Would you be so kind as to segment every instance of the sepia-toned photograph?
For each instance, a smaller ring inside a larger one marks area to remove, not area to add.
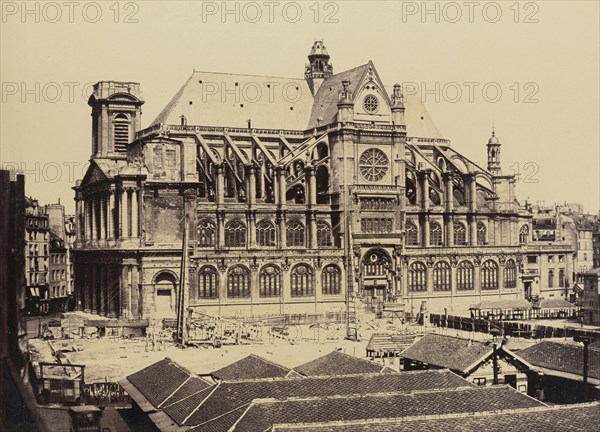
[[[0,1],[0,431],[13,432],[507,432],[598,431],[600,427],[600,4],[599,0],[473,1],[153,1]]]

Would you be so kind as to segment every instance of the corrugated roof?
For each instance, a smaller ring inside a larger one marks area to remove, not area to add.
[[[329,376],[368,373],[380,373],[385,367],[367,360],[362,359],[337,351],[332,352],[295,368],[294,370],[304,376]]]
[[[265,432],[274,424],[328,421],[348,421],[366,419],[397,418],[413,415],[441,415],[445,414],[510,409],[543,406],[540,402],[525,395],[508,386],[463,388],[451,390],[404,393],[395,392],[391,393],[363,395],[351,395],[336,397],[294,399],[282,401],[270,400],[255,401],[235,426],[234,431],[255,432]]]
[[[275,363],[256,355],[252,354],[244,358],[225,367],[213,372],[211,375],[221,380],[259,379],[266,378],[286,377],[291,371],[291,369]]]
[[[428,364],[433,366],[446,368],[463,373],[469,372],[468,368],[476,362],[486,356],[492,354],[493,350],[493,344],[446,336],[428,334],[415,342],[401,353],[401,357]]]
[[[333,423],[328,422],[299,425],[290,424],[273,427],[273,431],[284,432],[415,432],[450,431],[522,432],[524,430],[532,432],[576,431],[589,432],[591,425],[600,424],[600,402],[547,407],[537,407],[518,409],[510,409],[506,411],[453,414],[440,415],[435,418],[428,416],[413,416],[409,418],[397,419],[374,419]]]

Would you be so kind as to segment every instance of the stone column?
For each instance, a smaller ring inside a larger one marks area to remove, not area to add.
[[[84,202],[84,221],[85,229],[84,233],[86,242],[90,242],[93,236],[93,233],[91,221],[92,208],[90,199],[88,197]]]
[[[446,239],[445,240],[445,245],[449,247],[455,246],[454,245],[454,222],[453,217],[451,214],[447,214],[444,219],[444,223],[445,225],[444,230]]]
[[[82,275],[84,278],[82,286],[82,289],[85,293],[84,298],[84,310],[86,313],[90,313],[92,309],[92,301],[91,278],[92,280],[91,273],[91,268],[89,264],[86,263],[81,265],[82,271],[83,269],[84,274]]]
[[[316,211],[309,211],[309,224],[308,222],[309,230],[309,247],[314,249],[318,248],[318,242],[317,225],[316,221],[317,219],[317,215]]]
[[[129,282],[130,276],[130,269],[128,265],[123,264],[121,268],[120,290],[121,302],[121,317],[125,319],[131,319],[130,300],[130,286]]]
[[[430,240],[429,219],[429,215],[426,213],[423,217],[421,224],[422,236],[421,234],[422,242],[422,246],[425,247],[429,247],[430,245]]]
[[[247,224],[248,228],[247,235],[247,244],[250,249],[256,246],[256,214],[253,210],[247,213]]]
[[[81,219],[82,214],[81,203],[82,205],[81,199],[80,199],[76,197],[75,199],[76,203],[76,241],[79,243],[81,240],[81,234],[83,227],[81,226],[82,224],[82,217]]]
[[[225,194],[224,187],[224,174],[223,170],[224,170],[223,164],[218,164],[220,165],[216,165],[216,192],[217,208],[219,209],[223,207],[224,203],[224,198]]]
[[[286,221],[285,212],[280,211],[278,215],[277,221],[278,227],[278,246],[281,250],[287,246],[286,225]]]
[[[107,284],[108,286],[106,267],[105,265],[99,265],[100,277],[100,287],[99,285],[100,291],[100,302],[99,313],[102,315],[106,315],[107,291]]]
[[[135,238],[139,238],[139,233],[138,229],[139,225],[139,216],[138,197],[139,189],[133,188],[131,195],[131,237]]]
[[[308,191],[308,203],[310,207],[316,206],[317,201],[317,191],[316,186],[315,171],[313,166],[307,166],[306,169],[307,193]]]
[[[280,167],[277,171],[279,182],[278,180],[279,203],[279,208],[284,209],[286,205],[286,195],[287,191],[286,182],[286,170]]]
[[[103,195],[99,195],[99,219],[100,237],[99,235],[100,240],[105,240],[106,236],[106,223],[105,219],[106,201],[105,197]]]
[[[108,240],[113,240],[114,238],[114,191],[110,189],[108,196],[107,222],[107,232],[108,230],[107,236]]]
[[[129,228],[128,217],[129,211],[128,192],[126,189],[122,189],[120,199],[120,217],[121,221],[120,226],[120,238],[124,239],[129,237]]]
[[[472,246],[477,246],[477,219],[475,215],[471,215],[471,216],[468,220],[468,228],[467,228],[469,236],[469,244]]]
[[[426,267],[427,288],[427,294],[432,294],[433,292],[433,268],[431,264],[427,262]]]
[[[444,189],[445,211],[448,212],[452,212],[454,207],[453,199],[453,176],[451,172],[444,172],[443,175]]]
[[[96,211],[96,202],[94,198],[92,197],[90,201],[91,213],[90,212],[91,222],[91,226],[92,230],[90,240],[93,242],[97,241],[98,235]]]
[[[140,319],[142,315],[141,308],[141,300],[139,297],[139,265],[132,265],[131,290],[131,303],[132,319]]]
[[[420,202],[420,206],[421,210],[426,212],[429,211],[429,170],[423,170],[418,172],[418,180],[420,188],[421,193],[419,195]]]
[[[256,201],[256,168],[254,164],[250,164],[247,170],[248,174],[247,179],[247,202],[250,209],[254,208]]]
[[[224,226],[225,212],[223,211],[218,211],[217,214],[217,249],[222,250],[225,246],[225,231]]]
[[[480,294],[481,294],[482,290],[481,289],[481,280],[480,276],[481,276],[480,272],[481,268],[479,262],[475,262],[474,265],[473,283],[474,285],[475,293]]]

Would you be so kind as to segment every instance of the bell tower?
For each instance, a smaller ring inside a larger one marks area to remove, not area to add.
[[[127,153],[127,145],[135,139],[135,134],[141,127],[141,107],[144,102],[140,96],[140,83],[129,82],[101,81],[94,85],[92,94],[88,100],[88,105],[92,107],[92,159],[126,159]]]
[[[500,156],[500,149],[501,145],[499,139],[495,135],[495,131],[493,128],[492,135],[488,140],[487,147],[488,161],[487,168],[489,172],[493,175],[501,175]]]
[[[314,43],[308,56],[309,64],[306,65],[305,72],[305,79],[307,80],[313,96],[316,94],[320,86],[325,79],[333,75],[333,65],[329,63],[330,57],[322,40],[316,40]]]

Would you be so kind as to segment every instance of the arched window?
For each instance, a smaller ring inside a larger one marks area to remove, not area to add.
[[[387,276],[387,271],[390,267],[390,258],[384,251],[380,250],[371,250],[364,255],[362,263],[362,270],[364,275],[369,276]]]
[[[464,224],[460,222],[455,222],[453,226],[454,244],[457,245],[466,245],[467,242],[466,229]]]
[[[115,152],[119,152],[126,153],[126,148],[129,141],[129,127],[130,123],[128,117],[124,114],[119,114],[115,116],[113,128],[114,132],[114,148]]]
[[[198,246],[203,247],[211,247],[215,246],[216,238],[216,230],[215,225],[212,221],[208,220],[203,220],[198,224],[197,229],[197,236]]]
[[[564,277],[565,273],[563,269],[561,269],[559,270],[558,281],[559,287],[564,287],[565,285],[565,279]]]
[[[489,290],[498,289],[498,266],[495,261],[491,260],[486,260],[481,266],[481,290]]]
[[[554,272],[553,270],[549,270],[548,273],[548,288],[553,288],[554,286]]]
[[[331,228],[328,223],[320,220],[317,223],[317,242],[319,247],[328,247],[332,246],[332,237]]]
[[[415,246],[419,245],[418,236],[418,230],[416,225],[411,221],[407,221],[406,224],[406,244],[409,246]]]
[[[464,291],[469,290],[473,290],[474,288],[473,278],[474,274],[474,266],[471,262],[467,261],[461,261],[457,267],[457,290]]]
[[[477,244],[480,245],[485,245],[487,241],[487,229],[485,224],[481,222],[477,222]]]
[[[528,225],[525,225],[521,227],[519,234],[519,243],[522,244],[526,244],[528,243],[529,229]]]
[[[426,266],[421,262],[415,262],[410,265],[408,273],[408,287],[409,291],[427,291],[427,283]]]
[[[261,268],[259,275],[259,293],[260,297],[279,297],[281,294],[281,272],[279,268],[275,265],[269,264]]]
[[[262,220],[257,224],[256,229],[256,233],[257,241],[258,245],[262,246],[271,247],[276,245],[276,233],[275,226],[270,222],[266,220]]]
[[[297,264],[292,270],[290,278],[291,280],[291,297],[306,297],[314,295],[313,271],[311,267],[305,264]]]
[[[201,298],[211,299],[218,298],[219,291],[218,288],[218,272],[214,267],[210,266],[204,266],[199,269],[198,274],[198,297]]]
[[[340,268],[336,265],[327,265],[322,271],[321,277],[322,293],[324,295],[339,295],[341,292],[341,287],[342,283],[341,278],[341,272]]]
[[[305,232],[304,225],[300,222],[296,220],[292,220],[287,223],[286,227],[287,247],[303,247],[305,243]]]
[[[504,272],[504,288],[516,288],[517,284],[517,271],[515,261],[511,259],[506,261]]]
[[[451,291],[451,272],[450,265],[445,261],[439,261],[434,265],[433,270],[433,287],[434,291]]]
[[[235,266],[230,268],[227,277],[227,294],[228,298],[246,298],[250,297],[251,289],[250,269],[240,265]]]
[[[430,245],[433,246],[442,246],[443,244],[443,234],[442,229],[440,224],[434,221],[433,221],[431,222],[430,223],[430,229],[429,227],[430,235]]]
[[[245,224],[239,221],[235,220],[227,223],[225,227],[225,247],[244,247],[246,244],[246,229]]]

